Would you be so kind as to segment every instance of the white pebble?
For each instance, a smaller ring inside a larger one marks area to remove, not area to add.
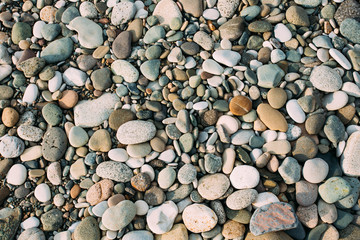
[[[42,29],[46,24],[46,23],[42,21],[38,21],[34,24],[33,29],[33,34],[36,38],[40,39],[43,38],[42,33],[41,34]]]
[[[296,99],[291,99],[293,100],[289,100],[286,105],[286,109],[289,115],[294,121],[298,123],[301,123],[305,122],[306,118],[306,116],[304,112],[298,103]]]
[[[71,240],[71,232],[69,231],[64,231],[62,232],[57,233],[54,237],[54,240]]]
[[[26,89],[24,94],[23,97],[22,101],[26,103],[31,104],[35,101],[37,97],[39,92],[37,87],[36,84],[29,84]]]
[[[40,224],[40,222],[38,218],[34,217],[29,217],[29,218],[22,222],[21,224],[21,228],[26,229],[24,230],[31,228],[37,228]]]
[[[45,183],[40,183],[35,189],[34,195],[38,200],[38,201],[42,202],[46,202],[50,200],[51,198],[51,192],[49,186]]]
[[[140,168],[143,164],[144,166],[145,160],[144,158],[143,158],[129,158],[125,163],[131,168],[135,169],[136,168]]]
[[[141,165],[140,172],[145,173],[150,177],[150,178],[152,182],[155,178],[155,172],[153,168],[149,165],[148,164],[144,164],[142,167]]]
[[[27,170],[24,165],[20,164],[16,164],[12,166],[8,172],[7,175],[6,179],[7,183],[14,185],[21,185],[26,181],[27,175]]]
[[[55,71],[55,76],[51,79],[48,81],[48,88],[50,92],[54,92],[60,89],[60,88],[62,84],[62,75],[59,71]]]
[[[348,100],[348,96],[345,92],[341,91],[335,91],[337,92],[330,93],[323,97],[322,102],[323,107],[330,111],[334,111],[339,109],[343,107],[347,104]]]
[[[264,138],[266,143],[271,142],[276,140],[277,136],[277,132],[273,130],[264,130],[266,131],[262,132],[261,137],[263,137]]]
[[[107,201],[103,201],[95,205],[92,209],[93,214],[97,216],[98,217],[102,217],[102,216],[106,210],[107,209],[109,208]]]
[[[230,181],[233,187],[237,189],[244,189],[253,188],[257,186],[260,180],[260,175],[257,169],[251,166],[246,165],[242,165],[234,168],[230,175]]]
[[[351,63],[350,63],[344,55],[339,51],[337,49],[331,48],[329,51],[329,53],[341,66],[347,70],[350,70],[352,67]]]
[[[141,216],[146,215],[149,209],[149,205],[143,200],[137,200],[135,203],[136,210],[136,214],[139,216]]]
[[[271,203],[280,202],[276,195],[270,192],[263,192],[258,194],[255,200],[252,204],[255,209],[260,207]]]
[[[281,42],[285,42],[290,40],[292,37],[291,31],[282,23],[278,23],[274,28],[274,30],[275,38]]]
[[[200,101],[202,102],[198,102],[193,105],[193,109],[196,110],[202,110],[208,107],[208,103],[205,101]]]
[[[203,17],[207,20],[217,20],[219,18],[220,14],[218,10],[214,8],[209,8],[211,9],[206,9],[203,13]]]
[[[116,149],[112,149],[108,152],[108,156],[111,160],[121,162],[125,162],[127,161],[129,157],[125,149],[121,148],[114,148]]]

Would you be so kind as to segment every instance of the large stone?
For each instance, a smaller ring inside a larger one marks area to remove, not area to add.
[[[108,229],[112,231],[117,231],[122,229],[126,227],[134,218],[136,214],[136,207],[134,203],[128,200],[123,200],[125,201],[122,201],[116,205],[107,209],[102,216],[102,222],[104,226]]]
[[[354,0],[344,0],[337,9],[335,13],[334,17],[338,24],[339,26],[345,19],[349,18],[352,18],[358,21],[360,20],[360,4],[358,1]]]
[[[22,217],[21,209],[19,208],[12,209],[10,208],[4,208],[0,210],[0,239],[8,240],[12,240],[15,236],[18,228],[20,224]]]
[[[204,198],[208,200],[214,200],[219,198],[224,195],[230,186],[230,182],[227,176],[221,173],[218,173],[214,174],[206,175],[199,180],[198,189],[199,194]]]
[[[66,37],[54,41],[49,44],[41,53],[41,58],[44,58],[47,63],[56,63],[65,60],[69,57],[70,57],[73,52],[73,42],[70,38]]]
[[[75,125],[86,128],[98,126],[108,119],[114,108],[116,103],[119,101],[119,97],[116,94],[106,93],[97,99],[91,101],[87,100],[80,101],[74,108]]]
[[[74,232],[74,240],[100,240],[100,232],[99,225],[95,218],[91,216],[89,216],[82,220],[79,225],[78,224]]]
[[[333,92],[337,91],[341,88],[342,84],[342,80],[341,77],[337,71],[327,66],[322,65],[322,66],[315,67],[312,71],[309,79],[315,88],[325,92]]]
[[[78,38],[81,45],[86,48],[93,49],[99,46],[103,43],[103,31],[101,27],[90,19],[83,17],[77,17],[69,23],[69,27],[78,32]]]
[[[237,39],[242,35],[244,28],[244,21],[242,17],[234,17],[219,27],[220,35],[222,39],[228,39],[231,41],[233,41]]]
[[[360,161],[359,157],[360,153],[360,132],[358,131],[350,135],[350,136],[347,141],[347,143],[345,149],[341,158],[341,167],[345,175],[352,176],[356,177],[360,176]]]
[[[154,10],[152,15],[157,17],[161,25],[170,25],[171,20],[174,18],[182,18],[182,14],[177,5],[173,0],[161,0],[156,6]]]

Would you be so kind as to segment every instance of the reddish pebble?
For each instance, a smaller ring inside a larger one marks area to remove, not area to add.
[[[66,90],[62,92],[62,96],[59,100],[58,102],[60,107],[64,109],[70,109],[74,107],[78,101],[78,95],[75,91],[71,90]]]

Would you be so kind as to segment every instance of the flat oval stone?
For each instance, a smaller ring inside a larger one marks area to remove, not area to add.
[[[154,124],[152,122],[139,120],[134,120],[125,123],[118,128],[117,135],[116,135],[119,141],[123,144],[136,144],[146,142],[150,140],[155,136],[156,132],[156,128]]]
[[[42,150],[43,156],[46,160],[51,161],[58,161],[65,153],[67,146],[68,141],[65,133],[62,129],[57,127],[54,127],[49,129],[49,130],[45,132],[42,144]]]
[[[327,66],[323,66],[314,67],[312,71],[309,79],[315,88],[325,92],[333,92],[337,91],[341,88],[342,84],[342,80],[341,77],[337,71]]]
[[[286,154],[290,152],[291,151],[291,147],[290,143],[286,140],[280,140],[276,141],[272,141],[264,144],[262,150],[264,151],[262,152],[267,152],[271,154]]]
[[[188,230],[194,233],[199,233],[208,231],[214,228],[218,222],[218,218],[214,211],[208,207],[202,204],[193,204],[191,205],[186,207],[182,215],[183,220],[185,225]]]
[[[258,106],[257,111],[258,115],[260,119],[269,129],[274,130],[278,130],[282,132],[286,132],[288,128],[288,125],[285,118],[284,117],[280,112],[272,108],[269,104],[262,103]]]
[[[334,111],[339,109],[343,107],[347,104],[348,100],[348,96],[345,92],[341,91],[335,91],[335,92],[325,95],[322,99],[322,104],[326,109],[330,111]]]
[[[230,180],[233,187],[237,189],[253,188],[257,186],[260,180],[260,175],[257,169],[251,166],[246,165],[242,165],[234,168],[230,175]]]
[[[217,173],[215,174],[206,175],[199,180],[198,188],[197,189],[200,195],[204,198],[208,200],[214,200],[219,198],[224,195],[230,186],[230,182],[227,176],[221,173]]]
[[[252,108],[252,104],[251,100],[247,97],[246,96],[238,95],[231,99],[230,103],[229,104],[229,108],[232,113],[237,116],[242,116],[250,112]]]
[[[136,207],[134,203],[128,200],[123,200],[125,201],[122,201],[116,205],[107,209],[102,216],[102,222],[106,228],[112,231],[117,231],[125,227],[133,220],[136,215]]]
[[[106,178],[119,182],[126,182],[130,181],[130,180],[133,175],[133,173],[129,167],[125,164],[120,162],[110,161],[106,161],[99,164],[96,169],[96,173],[99,177]]]
[[[226,203],[227,207],[233,210],[240,210],[246,208],[252,204],[256,199],[258,195],[258,192],[254,189],[242,189],[244,190],[239,190],[234,192],[226,199]]]
[[[290,117],[297,123],[301,123],[305,122],[306,118],[304,111],[302,109],[298,103],[296,99],[291,99],[293,100],[289,100],[286,105],[286,109]]]

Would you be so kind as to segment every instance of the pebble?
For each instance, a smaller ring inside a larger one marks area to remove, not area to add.
[[[290,6],[286,11],[286,17],[287,21],[293,24],[298,26],[302,26],[306,27],[310,25],[310,22],[307,13],[302,7],[296,6]]]
[[[350,185],[347,181],[340,177],[332,177],[328,179],[324,183],[319,186],[319,194],[322,199],[327,203],[331,204],[349,195],[351,190],[351,186]]]
[[[305,113],[304,113],[302,109],[298,103],[296,99],[291,99],[293,100],[289,100],[286,105],[286,109],[290,117],[297,123],[304,123],[306,119]]]
[[[117,25],[128,22],[128,21],[132,20],[135,15],[136,11],[136,8],[134,3],[130,2],[120,2],[116,4],[112,10],[111,18],[111,22],[113,25]]]
[[[37,86],[34,84],[29,84],[26,89],[24,94],[23,97],[22,101],[26,103],[31,104],[37,99],[39,91]]]
[[[229,104],[229,108],[232,113],[237,116],[242,116],[250,112],[252,108],[252,104],[251,100],[247,97],[240,95],[238,96],[234,96],[236,97],[232,98]]]
[[[329,51],[330,56],[334,58],[341,66],[347,70],[350,70],[352,67],[351,63],[350,63],[344,55],[339,51],[337,49],[331,48]]]
[[[136,207],[134,203],[128,200],[124,200],[119,203],[115,206],[111,207],[106,210],[102,216],[102,224],[108,229],[112,231],[117,231],[127,226],[134,218],[136,214]]]
[[[47,201],[51,200],[51,192],[49,186],[45,183],[40,183],[35,189],[35,190],[34,194],[38,201],[43,202],[49,202]]]
[[[340,25],[340,32],[343,36],[349,40],[354,43],[360,43],[360,37],[358,33],[360,28],[360,25],[358,21],[352,18],[348,18],[344,20],[343,20]]]
[[[15,164],[10,168],[6,177],[6,178],[7,183],[14,185],[21,185],[26,181],[27,177],[27,170],[24,165],[20,164]]]
[[[119,141],[124,144],[137,144],[149,141],[150,140],[155,136],[156,132],[156,128],[154,124],[150,122],[146,121],[138,120],[134,120],[125,123],[118,128],[117,135],[116,135]]]
[[[238,166],[234,168],[230,175],[230,179],[232,186],[236,188],[236,189],[240,189],[253,188],[257,186],[260,180],[260,175],[257,169],[251,166],[243,165],[242,166]]]
[[[116,57],[119,59],[125,59],[130,55],[131,51],[131,44],[132,36],[130,32],[128,31],[123,31],[116,37],[112,45],[112,48]]]
[[[78,87],[84,86],[85,82],[87,78],[87,74],[80,70],[72,67],[69,67],[63,74],[63,79],[66,84],[70,86],[80,86]]]
[[[348,100],[348,96],[345,92],[341,91],[335,91],[335,92],[328,94],[325,96],[324,96],[322,100],[322,104],[327,110],[332,111],[338,110],[342,108],[347,104]]]
[[[293,184],[299,181],[301,177],[301,167],[296,159],[291,157],[287,157],[281,164],[279,167],[278,171],[281,176],[284,180],[286,184]]]
[[[270,203],[272,204],[265,205],[261,207],[256,209],[251,218],[250,223],[250,232],[256,236],[270,232],[285,230],[295,228],[298,223],[297,218],[292,206],[287,203]]]
[[[178,6],[174,1],[170,0],[161,0],[156,6],[153,13],[153,16],[156,16],[159,22],[159,24],[164,25],[170,25],[171,20],[174,18],[178,18],[182,19],[182,15],[180,10]],[[166,9],[166,11],[163,10]]]
[[[252,204],[252,205],[255,209],[265,205],[277,202],[280,202],[276,195],[270,192],[263,192],[258,194],[255,200]]]
[[[228,50],[217,50],[213,53],[212,57],[213,55],[214,60],[229,67],[232,67],[236,65],[240,60],[241,59],[241,55],[238,53],[234,51]]]
[[[308,182],[304,180],[299,180],[301,181],[296,182],[295,186],[296,194],[296,201],[299,205],[304,206],[309,206],[313,204],[314,204],[317,199],[318,193],[318,188],[316,184],[313,184]]]
[[[338,72],[335,70],[327,66],[318,66],[312,70],[311,74],[309,79],[315,88],[325,92],[333,92],[337,91],[341,88],[342,84],[342,80]]]
[[[125,162],[127,161],[129,157],[125,149],[119,148],[113,148],[115,149],[111,149],[108,153],[108,156],[111,160],[121,162]]]
[[[40,222],[38,218],[34,217],[30,217],[24,221],[20,224],[21,228],[25,229],[36,228],[40,225]]]
[[[171,230],[172,227],[176,217],[178,213],[178,209],[176,205],[173,201],[168,201],[159,206],[149,209],[146,219],[149,227],[152,232],[156,234],[163,234]]]
[[[136,230],[127,233],[121,238],[124,240],[154,240],[154,238],[150,231],[142,230]]]
[[[5,158],[15,158],[20,156],[24,151],[25,147],[24,142],[20,139],[14,136],[4,135],[6,136],[2,137],[0,144],[0,151],[1,155]]]
[[[306,180],[311,183],[319,183],[323,181],[326,177],[327,176],[329,171],[329,167],[328,165],[323,159],[319,158],[313,158],[315,159],[310,159],[305,162],[303,169],[303,175],[305,179]]]
[[[266,88],[273,88],[278,86],[280,82],[281,78],[283,78],[285,75],[284,71],[277,65],[273,64],[265,64],[267,65],[260,66],[257,70],[258,85],[261,87]]]
[[[230,195],[228,197],[226,200],[226,205],[229,209],[236,210],[241,210],[246,208],[249,206],[256,200],[258,193],[256,190],[252,189],[245,189],[241,190],[238,190],[234,192]]]
[[[90,216],[84,218],[76,227],[73,235],[75,240],[96,240],[100,239],[100,230],[98,226],[98,224],[95,218]]]
[[[358,163],[357,159],[356,154],[358,151],[358,144],[360,137],[360,132],[353,132],[355,133],[351,134],[347,141],[347,143],[342,156],[340,164],[342,169],[344,173],[345,174],[349,176],[359,176],[360,174],[358,170]]]
[[[18,239],[23,240],[27,239],[32,240],[45,240],[45,234],[40,229],[36,228],[30,228],[28,229],[27,229],[23,232],[22,232],[18,238]]]
[[[193,204],[186,207],[183,212],[182,217],[185,225],[188,230],[194,233],[199,233],[208,231],[214,228],[218,221],[218,217],[216,215],[214,211],[205,205],[201,204]]]
[[[92,101],[88,100],[84,100],[79,102],[74,108],[75,125],[83,128],[92,127],[98,126],[108,119],[110,115],[113,111],[115,104],[118,102],[119,98],[114,94],[109,93],[105,93],[98,98]]]
[[[49,44],[45,49],[43,49],[40,55],[47,63],[57,63],[67,59],[72,53],[73,49],[73,42],[70,38],[66,37],[54,41]]]
[[[278,130],[284,132],[286,132],[288,128],[286,120],[280,112],[274,109],[268,104],[262,103],[257,108],[257,113],[260,119],[266,126],[272,130]]]
[[[111,195],[113,191],[114,184],[111,180],[107,179],[105,179],[96,183],[89,188],[86,195],[86,201],[91,205],[93,206],[108,199]]]
[[[195,33],[193,38],[194,42],[198,44],[199,46],[208,51],[210,51],[214,46],[214,42],[212,38],[206,33],[203,31],[199,31]]]
[[[115,60],[111,65],[111,69],[114,74],[120,76],[124,79],[125,82],[132,83],[137,81],[139,77],[139,73],[138,71],[133,65],[126,61],[122,60]]]
[[[111,161],[107,161],[99,164],[96,169],[96,173],[99,177],[106,178],[119,182],[126,182],[130,181],[130,180],[133,175],[133,174],[130,168],[125,164],[120,162]]]
[[[214,173],[216,174],[209,175],[203,176],[205,177],[200,178],[198,185],[198,191],[200,195],[204,198],[208,200],[214,200],[219,198],[224,195],[230,186],[230,182],[228,178],[226,175],[219,173]]]
[[[51,161],[58,161],[65,153],[67,145],[67,141],[68,141],[65,133],[62,129],[57,127],[53,127],[46,131],[43,138],[42,146],[42,150],[43,156],[46,160]]]

